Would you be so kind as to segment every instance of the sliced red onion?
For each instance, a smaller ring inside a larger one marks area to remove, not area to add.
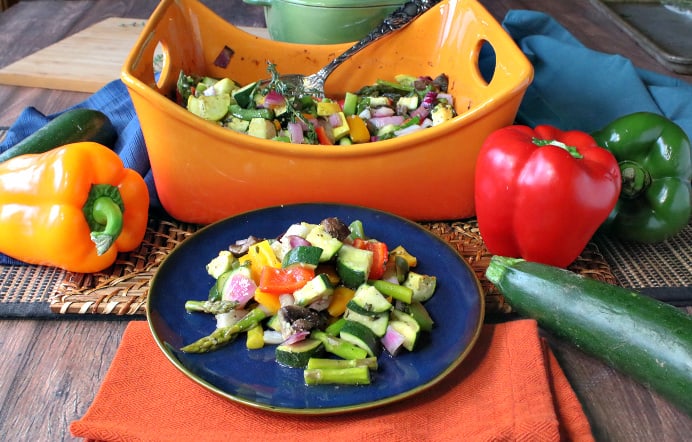
[[[411,117],[419,117],[420,121],[428,117],[430,113],[430,107],[426,105],[422,102],[417,109],[413,110],[410,114]]]
[[[264,99],[263,103],[264,107],[277,107],[285,105],[285,98],[278,92],[274,90],[270,90]]]
[[[287,128],[291,142],[295,144],[303,144],[304,140],[303,128],[301,124],[291,122],[287,124]]]
[[[361,119],[368,120],[372,117],[372,114],[369,108],[366,108],[358,114],[358,115]]]
[[[437,99],[440,100],[446,100],[449,105],[453,107],[454,103],[454,100],[452,95],[448,93],[438,93],[437,95]]]
[[[301,331],[296,333],[295,333],[290,336],[286,339],[285,339],[283,343],[286,344],[293,344],[304,340],[310,335],[310,331]]]
[[[291,247],[292,248],[300,246],[309,246],[312,244],[304,238],[300,236],[296,235],[290,235],[285,237],[289,240],[289,243]]]
[[[224,46],[214,61],[214,65],[221,68],[226,68],[230,62],[234,54],[234,50],[227,46]]]
[[[257,286],[253,280],[245,275],[240,273],[231,275],[225,286],[226,290],[222,295],[222,299],[232,301],[238,302],[238,307],[242,309],[249,300],[253,299]]]
[[[377,129],[381,128],[388,125],[393,125],[397,126],[401,125],[404,121],[405,117],[398,115],[392,115],[394,116],[382,117],[374,117],[369,120]]]
[[[340,115],[337,113],[333,114],[331,114],[328,118],[328,120],[329,124],[333,127],[337,127],[342,126],[343,122]]]
[[[205,90],[201,93],[205,96],[212,96],[216,95],[216,90],[212,87],[211,86],[204,89]]]
[[[432,107],[435,101],[437,96],[437,92],[432,91],[428,91],[430,92],[427,92],[423,100],[422,104],[428,107]]]
[[[381,107],[376,108],[371,111],[372,115],[372,117],[382,117],[391,116],[395,114],[395,110],[389,107],[385,106],[381,106]]]
[[[386,330],[385,335],[381,339],[382,344],[387,351],[394,357],[400,350],[403,344],[404,340],[404,336],[389,325]]]

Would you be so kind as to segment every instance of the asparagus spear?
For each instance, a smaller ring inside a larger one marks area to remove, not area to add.
[[[328,369],[349,368],[365,366],[372,370],[377,370],[378,366],[377,358],[373,357],[368,357],[360,359],[339,359],[317,358],[310,358],[307,365],[307,369]]]
[[[181,351],[188,353],[203,353],[215,350],[233,341],[239,333],[246,331],[255,326],[268,315],[260,308],[258,307],[253,309],[237,322],[230,326],[217,328],[211,334],[181,348]]]
[[[307,385],[332,384],[340,384],[363,385],[370,384],[370,372],[367,366],[334,369],[308,369],[304,370],[304,380]]]
[[[216,314],[226,313],[234,309],[239,304],[235,301],[222,300],[216,301],[211,301],[207,300],[203,301],[197,300],[188,300],[185,304],[185,309],[189,312],[199,312],[217,315]]]

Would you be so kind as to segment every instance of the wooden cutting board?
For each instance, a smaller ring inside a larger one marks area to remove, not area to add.
[[[54,89],[93,93],[111,81],[120,78],[120,73],[125,60],[137,41],[147,20],[127,18],[109,18],[32,54],[14,63],[0,69],[0,84]],[[265,28],[240,28],[266,38],[267,33]]]

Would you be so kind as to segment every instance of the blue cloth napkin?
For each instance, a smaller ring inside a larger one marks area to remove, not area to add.
[[[645,111],[662,114],[680,125],[692,140],[692,84],[671,77],[635,67],[630,60],[622,56],[603,53],[587,48],[554,19],[542,12],[523,10],[512,10],[507,13],[502,24],[533,65],[535,73],[534,80],[527,90],[517,116],[517,122],[532,127],[539,124],[549,124],[565,130],[573,129],[591,132],[598,130],[614,119],[634,112]]]
[[[513,10],[508,12],[502,24],[535,67],[534,80],[527,90],[517,116],[517,122],[525,125],[549,124],[565,129],[576,129],[592,132],[618,117],[637,111],[652,111],[666,116],[679,124],[692,139],[692,85],[674,78],[637,68],[626,58],[594,51],[584,46],[555,20],[545,13],[525,10]],[[115,80],[75,107],[92,108],[104,112],[117,128],[119,136],[115,149],[123,160],[125,166],[136,170],[145,177],[151,194],[152,209],[162,210],[155,189],[140,125],[125,85],[119,80]],[[30,106],[22,112],[0,145],[0,153],[35,131],[60,113],[46,116]],[[484,53],[480,62],[481,69],[493,65],[492,54]],[[0,255],[0,264],[20,264],[16,260]]]

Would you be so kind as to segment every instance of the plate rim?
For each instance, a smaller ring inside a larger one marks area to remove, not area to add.
[[[378,213],[416,227],[421,232],[458,255],[461,262],[472,277],[473,283],[478,304],[478,316],[471,319],[476,321],[468,344],[452,363],[430,380],[407,390],[399,393],[369,402],[322,408],[298,408],[261,403],[232,394],[195,374],[179,360],[157,333],[150,313],[151,309],[152,297],[148,295],[146,304],[147,312],[146,318],[149,330],[155,342],[166,358],[170,362],[186,377],[216,395],[225,399],[257,409],[289,415],[329,415],[368,410],[404,400],[429,389],[444,379],[464,361],[475,346],[481,333],[485,315],[485,298],[480,281],[468,262],[447,242],[424,228],[418,223],[387,211],[359,205],[327,202],[309,202],[275,205],[249,210],[218,220],[204,226],[185,239],[178,247],[202,232],[211,229],[232,219],[246,217],[253,214],[288,208],[313,207],[339,207],[345,209],[352,208],[356,210]],[[168,258],[175,252],[174,248],[161,262],[151,279],[149,295],[155,286],[156,277],[161,268],[165,268]]]

